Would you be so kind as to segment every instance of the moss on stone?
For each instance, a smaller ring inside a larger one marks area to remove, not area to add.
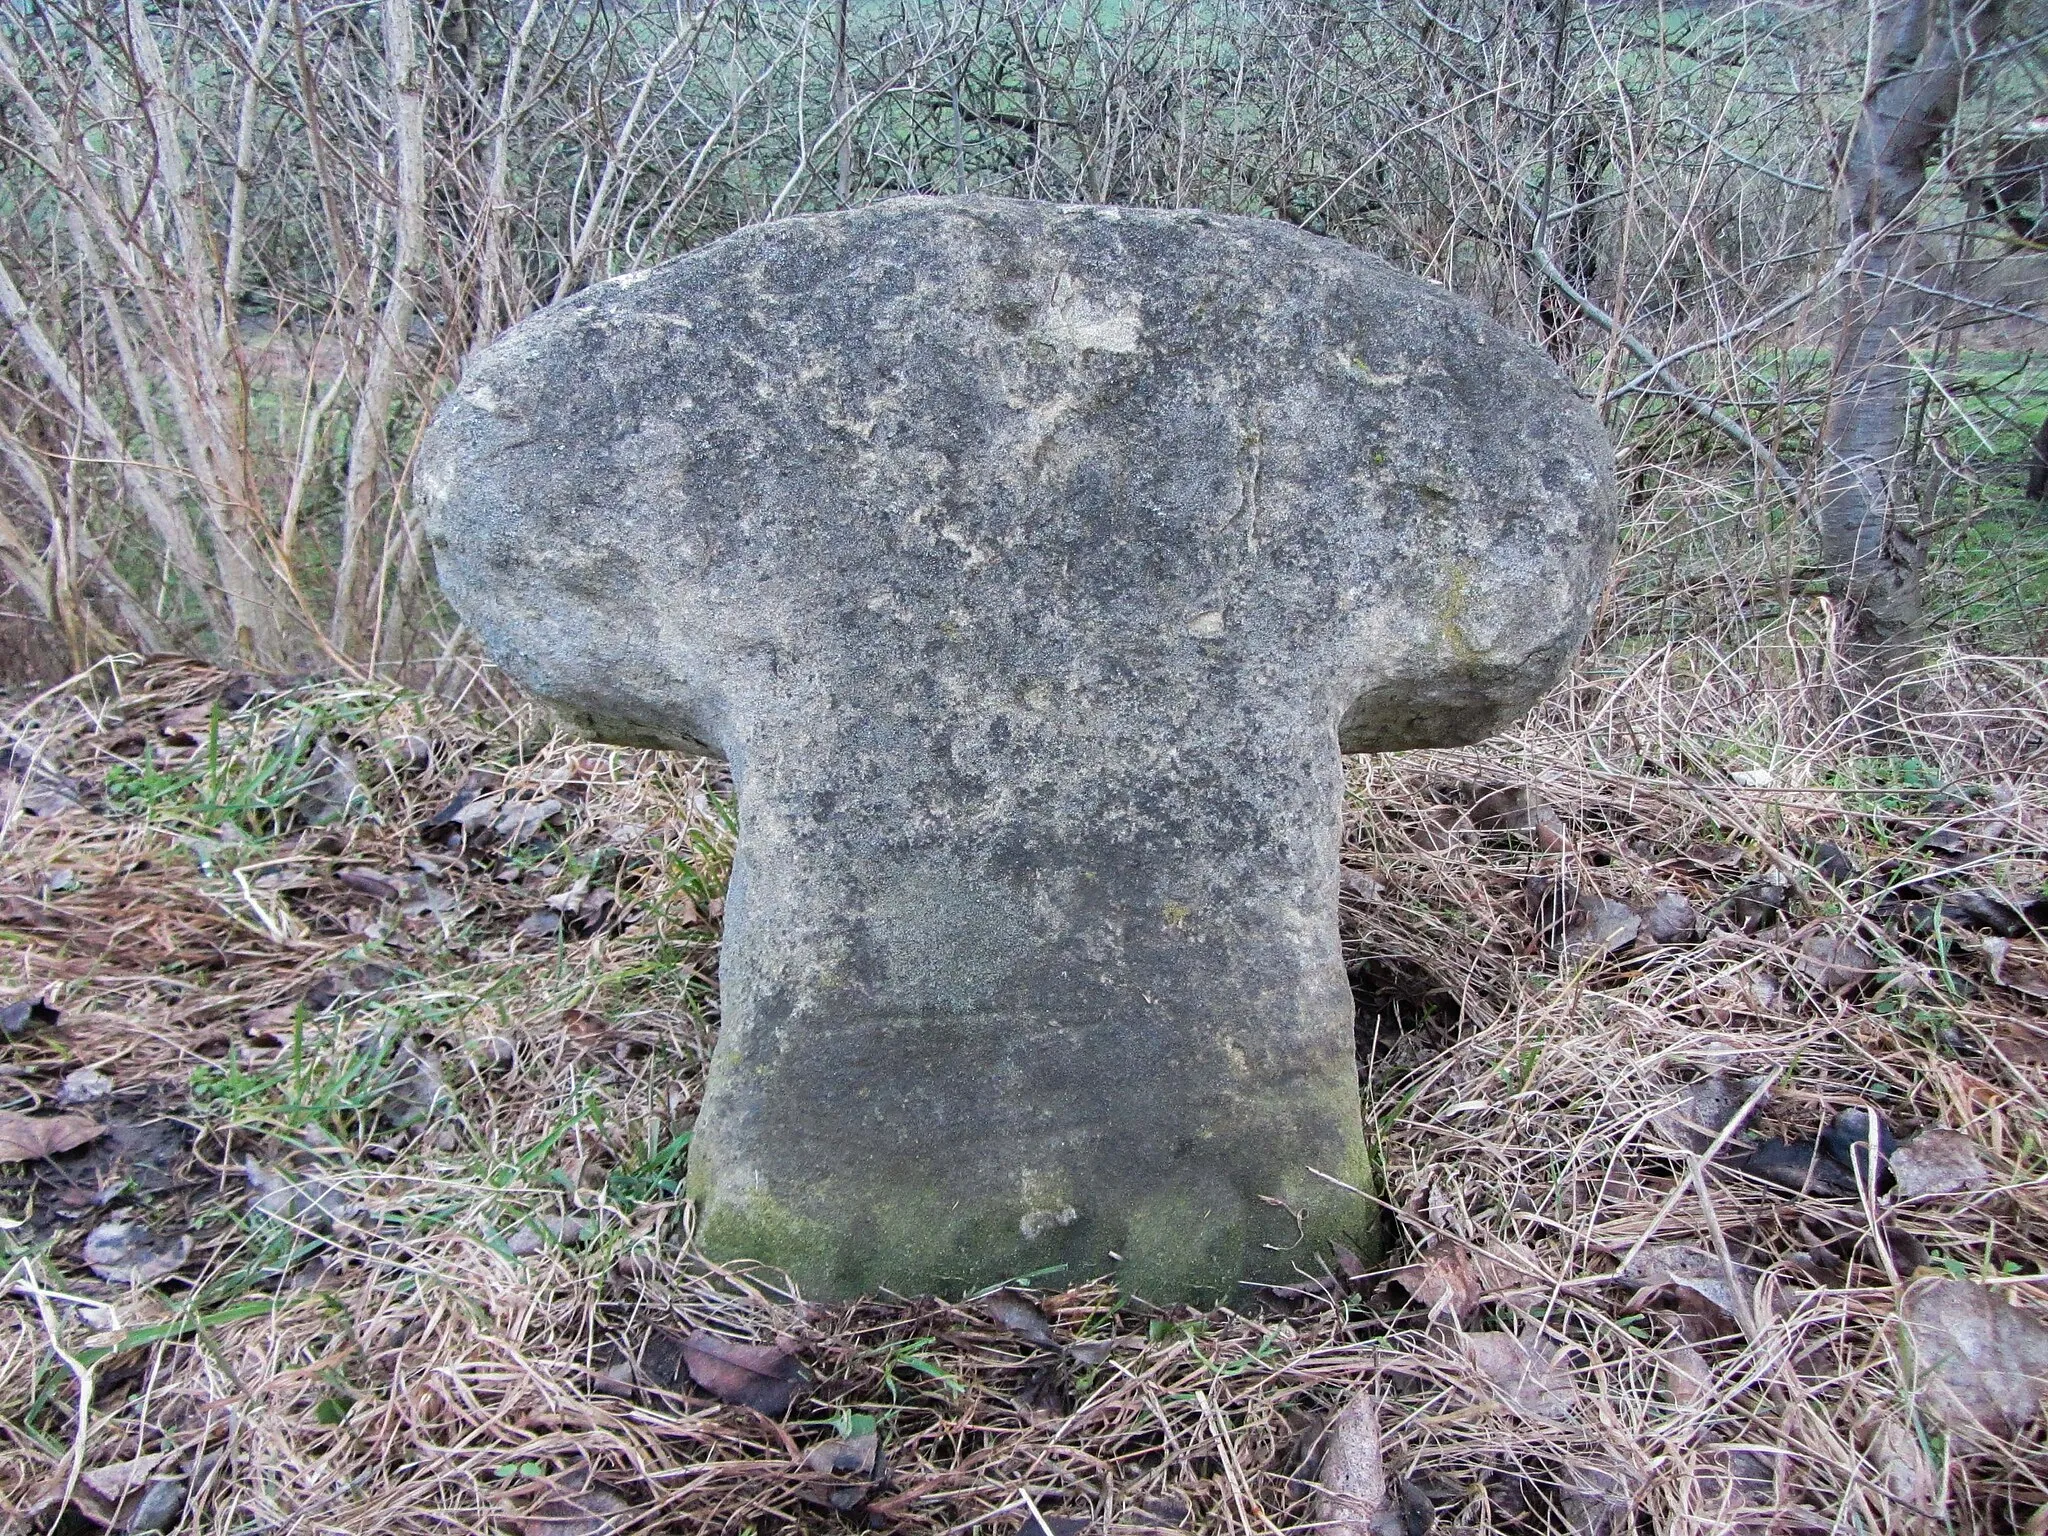
[[[1020,1227],[1017,1205],[1009,1200],[970,1210],[909,1183],[876,1201],[874,1190],[827,1192],[819,1207],[843,1206],[844,1216],[833,1222],[805,1215],[758,1186],[737,1193],[712,1188],[709,1176],[693,1166],[689,1189],[699,1203],[698,1246],[714,1260],[753,1260],[787,1271],[808,1298],[842,1301],[888,1288],[902,1294],[928,1293],[955,1297],[1023,1276],[1045,1276],[1068,1284],[1111,1274],[1125,1294],[1156,1304],[1242,1302],[1239,1281],[1281,1284],[1314,1272],[1338,1242],[1371,1263],[1380,1253],[1377,1209],[1370,1201],[1304,1170],[1273,1193],[1288,1209],[1252,1203],[1228,1186],[1167,1188],[1123,1214],[1113,1231],[1098,1223],[1081,1232],[1056,1224],[1030,1235]],[[1362,1191],[1375,1188],[1375,1172],[1361,1142],[1341,1167],[1323,1170]]]

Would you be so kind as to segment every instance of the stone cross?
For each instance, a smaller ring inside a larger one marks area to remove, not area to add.
[[[781,1265],[813,1296],[963,1291],[1021,1276],[1062,1284],[1113,1272],[1129,1293],[1164,1303],[1316,1274],[1332,1239],[1368,1245],[1370,1172],[1337,916],[1343,754],[1469,743],[1521,714],[1559,677],[1586,629],[1616,520],[1611,450],[1595,413],[1545,355],[1458,299],[1342,244],[1281,224],[1196,212],[910,197],[745,229],[684,257],[592,287],[524,321],[474,357],[429,430],[420,475],[441,582],[490,655],[596,738],[725,757],[739,789],[740,828],[721,949],[722,1023],[688,1167],[705,1252]]]

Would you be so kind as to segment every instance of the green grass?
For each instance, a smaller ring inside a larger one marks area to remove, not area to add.
[[[327,687],[265,700],[231,714],[216,702],[207,722],[204,743],[188,758],[148,743],[139,761],[114,763],[104,785],[111,810],[171,831],[248,845],[252,851],[263,849],[301,822],[303,802],[336,771],[322,755],[322,741],[368,733],[394,702],[387,692]]]
[[[281,1135],[301,1142],[309,1130],[346,1145],[372,1138],[377,1131],[377,1119],[405,1072],[395,1053],[403,1032],[384,1029],[354,1036],[342,1027],[310,1034],[303,1019],[293,1025],[291,1045],[282,1064],[245,1068],[240,1051],[232,1051],[223,1063],[203,1065],[195,1071],[192,1086],[195,1105],[203,1117],[238,1130]]]

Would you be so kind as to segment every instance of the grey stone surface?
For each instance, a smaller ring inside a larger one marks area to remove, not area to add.
[[[1593,412],[1545,356],[1463,303],[1347,247],[1282,225],[1189,212],[910,198],[748,229],[675,261],[592,288],[523,322],[474,358],[429,430],[420,473],[441,582],[492,656],[603,739],[724,755],[740,788],[741,829],[722,950],[723,1024],[689,1167],[707,1251],[784,1264],[812,1295],[961,1290],[1024,1274],[1117,1277],[1151,1300],[1202,1298],[1315,1269],[1320,1246],[1373,1228],[1370,1205],[1316,1175],[1369,1179],[1336,917],[1341,754],[1474,741],[1525,710],[1566,667],[1604,573],[1616,507],[1609,446]]]

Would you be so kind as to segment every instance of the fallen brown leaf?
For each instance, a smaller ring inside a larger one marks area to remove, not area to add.
[[[1700,915],[1689,900],[1674,890],[1664,890],[1640,912],[1642,937],[1661,945],[1689,944],[1699,937]]]
[[[1939,901],[1938,912],[1943,921],[2009,939],[2027,935],[2040,899],[2017,898],[1995,888],[1981,887],[1946,893]]]
[[[186,1486],[182,1476],[153,1476],[158,1467],[172,1458],[173,1452],[159,1452],[87,1469],[71,1483],[60,1474],[45,1481],[14,1511],[16,1522],[0,1528],[10,1533],[59,1529],[100,1529],[123,1532],[125,1536],[144,1536],[172,1529],[183,1506]]]
[[[1533,1255],[1521,1266],[1447,1237],[1432,1238],[1417,1262],[1397,1270],[1389,1276],[1434,1315],[1462,1322],[1486,1301],[1506,1295],[1543,1288]]]
[[[1783,919],[1791,905],[1791,890],[1781,875],[1774,872],[1747,883],[1730,894],[1727,900],[1727,913],[1745,933],[1753,933],[1776,924]]]
[[[857,1508],[867,1500],[882,1477],[879,1433],[871,1430],[861,1434],[824,1441],[805,1453],[802,1464],[804,1471],[819,1480],[803,1494],[807,1500],[845,1513]]]
[[[74,1114],[34,1117],[10,1111],[0,1111],[0,1162],[23,1162],[48,1157],[80,1147],[96,1139],[103,1133],[104,1127],[86,1116]]]
[[[1188,1525],[1194,1513],[1186,1499],[1177,1493],[1167,1492],[1142,1498],[1137,1501],[1136,1512],[1141,1513],[1154,1529],[1177,1529]]]
[[[0,1007],[0,1039],[12,1039],[33,1029],[53,1027],[60,1021],[61,1012],[39,997],[17,999]]]
[[[545,822],[559,814],[563,808],[562,802],[552,796],[543,799],[511,802],[491,824],[491,830],[505,846],[510,847],[532,838],[539,832]]]
[[[1811,934],[1802,942],[1792,965],[1793,972],[1819,992],[1834,996],[1844,996],[1858,989],[1876,973],[1876,960],[1870,950],[1852,938],[1823,931]]]
[[[840,1477],[867,1477],[873,1474],[879,1457],[879,1434],[873,1430],[859,1435],[826,1441],[812,1447],[802,1459],[806,1471],[816,1474]]]
[[[1857,862],[1852,855],[1834,842],[1822,840],[1806,851],[1805,857],[1813,869],[1832,885],[1841,886],[1854,878],[1858,872]]]
[[[1032,1299],[1023,1292],[1007,1289],[990,1293],[975,1303],[981,1312],[1020,1339],[1039,1348],[1062,1352],[1074,1363],[1083,1367],[1098,1367],[1107,1359],[1113,1348],[1111,1339],[1073,1340],[1056,1328]]]
[[[1376,1399],[1369,1390],[1356,1393],[1335,1415],[1328,1428],[1321,1457],[1314,1510],[1315,1529],[1325,1536],[1402,1536],[1406,1526],[1398,1500],[1394,1499],[1384,1467]]]
[[[1476,833],[1460,808],[1453,805],[1432,805],[1423,808],[1410,830],[1411,841],[1422,850],[1433,853],[1445,852],[1476,842]]]
[[[1729,1127],[1759,1086],[1756,1079],[1730,1079],[1719,1075],[1696,1080],[1678,1091],[1676,1104],[1652,1116],[1651,1125],[1670,1143],[1699,1153],[1707,1150],[1723,1130]],[[1731,1135],[1739,1134],[1743,1127],[1736,1124]]]
[[[440,843],[461,840],[474,828],[497,814],[501,797],[491,789],[496,782],[495,776],[480,770],[470,770],[451,798],[418,827],[421,836],[429,842]]]
[[[1910,1198],[1963,1192],[1987,1188],[1992,1178],[1975,1145],[1959,1133],[1939,1127],[1931,1128],[1899,1144],[1888,1163],[1900,1195]]]
[[[1064,1341],[1043,1312],[1028,1295],[1012,1290],[998,1290],[981,1299],[977,1305],[985,1315],[1023,1341],[1041,1348],[1057,1350],[1064,1346]]]
[[[2038,941],[2017,943],[2001,937],[1988,937],[1981,942],[1992,981],[2000,987],[2038,1001],[2048,1001],[2048,961],[2043,958],[2043,947]]]
[[[1967,1280],[1936,1277],[1916,1281],[1908,1290],[1898,1314],[1904,1340],[1922,1382],[1924,1403],[1952,1432],[1997,1441],[2010,1440],[2039,1413],[2048,1387],[2048,1323],[2005,1302],[1989,1288]]]
[[[81,1474],[80,1481],[105,1500],[117,1504],[146,1484],[156,1467],[168,1457],[169,1452],[156,1452],[90,1469]]]
[[[342,884],[350,889],[380,901],[396,900],[403,891],[402,877],[388,875],[367,867],[348,867],[337,870],[335,878]]]
[[[1659,1380],[1666,1394],[1677,1407],[1688,1407],[1710,1399],[1714,1392],[1714,1378],[1711,1366],[1704,1356],[1689,1344],[1675,1341],[1666,1344],[1659,1352]]]
[[[81,808],[84,802],[77,784],[42,761],[29,748],[19,745],[0,745],[0,807],[10,802],[17,804],[32,817],[50,817]]]
[[[1563,1351],[1543,1341],[1511,1333],[1497,1332],[1464,1336],[1462,1345],[1469,1363],[1487,1382],[1499,1403],[1522,1417],[1553,1422],[1569,1417],[1580,1394],[1563,1361]]]
[[[1045,1424],[1064,1419],[1072,1412],[1073,1404],[1065,1383],[1060,1360],[1041,1356],[1040,1360],[1013,1399],[1021,1415],[1031,1424]]]
[[[1369,906],[1381,900],[1385,893],[1384,884],[1367,870],[1346,865],[1339,868],[1340,893],[1343,897],[1362,906]]]
[[[1538,832],[1546,821],[1561,828],[1560,820],[1531,790],[1523,786],[1505,786],[1492,789],[1477,795],[1468,812],[1469,823],[1480,831],[1531,833]]]
[[[1582,963],[1600,960],[1619,951],[1635,941],[1642,927],[1642,918],[1627,905],[1590,892],[1581,897],[1578,907],[1566,924],[1560,936],[1561,956],[1568,963]]]
[[[1725,871],[1737,867],[1742,861],[1742,851],[1737,847],[1723,843],[1703,842],[1692,843],[1679,857],[1684,861],[1709,872]]]
[[[1854,1170],[1831,1155],[1824,1139],[1798,1140],[1771,1138],[1753,1145],[1737,1157],[1728,1159],[1728,1165],[1756,1178],[1800,1194],[1836,1198],[1853,1198],[1861,1188]]]
[[[537,938],[551,938],[560,933],[563,927],[563,917],[558,911],[542,910],[529,915],[518,925],[516,932],[520,937]]]
[[[509,1521],[524,1536],[612,1536],[625,1527],[635,1507],[624,1496],[600,1484],[579,1491],[550,1494]]]
[[[1925,1519],[1935,1517],[1940,1484],[1939,1474],[1919,1434],[1895,1417],[1882,1420],[1872,1435],[1867,1455],[1888,1494]]]
[[[1994,1046],[2007,1060],[2016,1065],[2048,1066],[2048,1027],[2028,1021],[2007,1018],[2000,1020],[1995,1027]]]
[[[1735,1285],[1746,1281],[1739,1270],[1731,1281],[1729,1267],[1713,1254],[1688,1245],[1672,1244],[1647,1247],[1616,1272],[1616,1278],[1636,1288],[1628,1308],[1638,1310],[1660,1292],[1678,1291],[1696,1311],[1703,1304],[1712,1322],[1723,1332],[1734,1329],[1740,1302]]]
[[[189,1235],[160,1236],[139,1220],[114,1220],[99,1224],[89,1235],[83,1252],[86,1262],[100,1278],[118,1285],[150,1285],[177,1272],[190,1257],[193,1242]]]
[[[692,1381],[722,1401],[749,1407],[772,1418],[786,1414],[808,1377],[790,1352],[780,1346],[747,1344],[708,1333],[696,1333],[680,1341],[684,1365]]]
[[[1064,1514],[1043,1512],[1033,1508],[1022,1526],[1018,1528],[1017,1536],[1087,1536],[1091,1530],[1098,1528],[1098,1522],[1091,1516],[1080,1514]]]
[[[1690,1504],[1697,1513],[1723,1523],[1719,1528],[1735,1536],[1764,1532],[1776,1528],[1772,1517],[1777,1507],[1775,1468],[1770,1460],[1756,1452],[1741,1447],[1720,1446],[1707,1449],[1693,1479]]]
[[[1616,1532],[1634,1530],[1633,1512],[1637,1503],[1626,1480],[1611,1469],[1589,1461],[1576,1461],[1565,1465],[1558,1483],[1560,1510],[1571,1536],[1615,1536]]]

